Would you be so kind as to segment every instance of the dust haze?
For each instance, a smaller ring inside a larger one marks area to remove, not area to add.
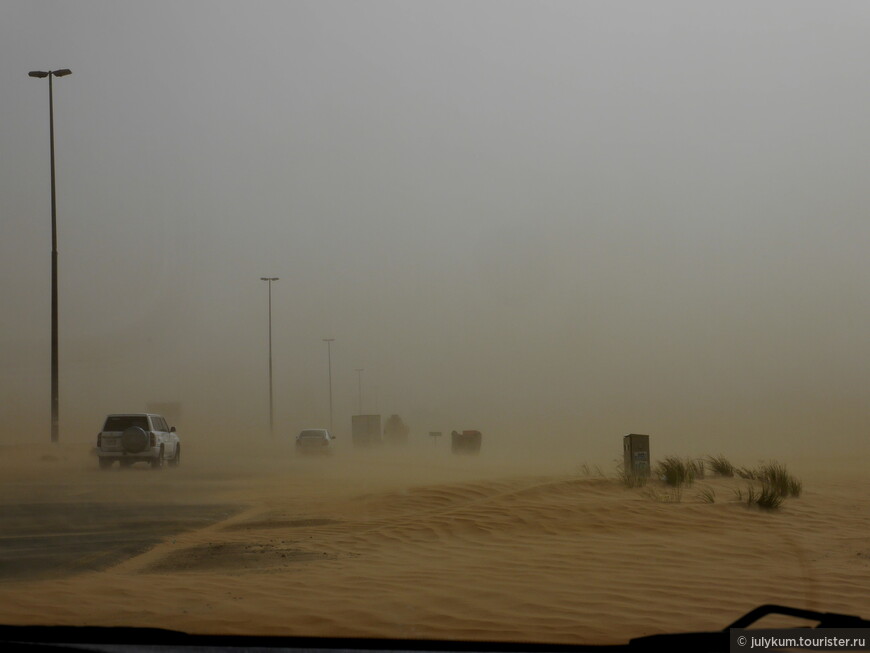
[[[609,643],[661,632],[718,630],[762,603],[864,616],[870,613],[870,489],[867,485],[870,283],[870,130],[870,4],[858,2],[336,1],[0,1],[0,345],[0,623],[156,627],[192,633]],[[778,510],[758,510],[750,497],[768,482],[708,474],[683,488],[654,477],[629,488],[615,474],[627,433],[649,434],[651,460],[722,453],[738,467],[776,458],[800,477]],[[184,443],[180,466],[100,467],[92,449],[107,413],[165,413]],[[53,80],[59,265],[60,443],[50,444],[51,224],[48,84],[26,73],[69,68],[73,74]],[[350,419],[356,414],[400,415],[410,430],[406,444],[354,447]],[[300,455],[292,439],[303,429],[327,429],[333,421],[332,456]],[[478,455],[452,454],[452,430],[483,433]],[[269,428],[270,323],[275,431]]]
[[[54,81],[60,292],[60,441],[88,451],[106,413],[146,410],[153,402],[179,402],[178,430],[195,451],[268,451],[268,297],[263,275],[281,278],[271,286],[276,440],[330,423],[326,337],[332,342],[332,386],[337,443],[350,456],[350,416],[357,412],[401,415],[411,429],[410,451],[424,451],[430,431],[482,430],[481,462],[608,463],[620,455],[622,435],[650,433],[653,455],[722,453],[739,458],[866,458],[870,345],[868,143],[870,6],[848,2],[697,3],[435,2],[11,2],[0,6],[0,295],[0,437],[5,445],[40,445],[49,439],[50,243],[48,88],[27,71],[68,67],[74,74]]]

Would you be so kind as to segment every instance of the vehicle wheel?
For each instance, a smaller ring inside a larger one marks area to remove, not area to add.
[[[164,461],[164,450],[162,444],[158,454],[155,458],[152,458],[151,463],[152,469],[158,469],[162,468]]]
[[[99,461],[99,465],[100,469],[108,469],[112,466],[113,460],[110,458],[100,458]]]
[[[181,459],[181,446],[177,444],[176,449],[175,456],[170,460],[168,462],[170,466],[175,467],[179,466]]]
[[[139,427],[129,427],[122,433],[121,440],[123,450],[129,453],[136,454],[145,450],[149,445],[149,437],[145,430]]]

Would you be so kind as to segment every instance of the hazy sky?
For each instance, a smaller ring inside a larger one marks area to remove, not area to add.
[[[363,368],[363,410],[402,414],[416,432],[477,427],[492,439],[525,436],[572,443],[575,451],[605,450],[625,432],[650,433],[667,452],[704,453],[746,448],[868,453],[870,360],[870,5],[863,2],[155,2],[3,0],[0,5],[0,412],[5,431],[28,440],[48,439],[50,324],[50,208],[47,80],[29,79],[28,70],[70,68],[74,74],[54,82],[60,265],[61,438],[91,439],[105,413],[143,409],[148,401],[182,401],[186,430],[202,432],[224,422],[261,434],[267,423],[267,288],[260,276],[280,276],[273,289],[276,422],[286,433],[328,421],[326,337],[332,337],[336,421],[344,427],[357,404],[357,368]]]

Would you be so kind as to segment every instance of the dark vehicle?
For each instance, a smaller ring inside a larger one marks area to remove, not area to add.
[[[295,446],[298,453],[307,454],[332,454],[331,442],[335,439],[327,429],[306,429],[297,434]]]
[[[481,446],[482,435],[480,431],[476,430],[463,430],[462,432],[452,431],[451,450],[453,454],[475,454],[479,453]]]
[[[386,422],[384,428],[384,439],[387,443],[396,444],[402,444],[407,442],[410,430],[399,415],[393,414]]]
[[[381,434],[381,417],[378,413],[373,415],[352,415],[352,441],[355,447],[367,447],[379,445],[383,442]]]

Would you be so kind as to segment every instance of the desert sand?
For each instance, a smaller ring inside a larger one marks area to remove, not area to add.
[[[477,457],[451,457],[445,445],[359,453],[343,442],[332,457],[300,458],[287,448],[262,447],[244,452],[189,445],[182,467],[157,471],[144,468],[100,470],[84,445],[5,446],[0,464],[3,492],[0,505],[10,517],[2,532],[0,624],[115,625],[161,627],[196,633],[497,640],[566,643],[615,643],[653,633],[720,629],[753,607],[768,602],[870,617],[870,481],[861,474],[807,474],[802,497],[787,500],[779,512],[763,512],[737,503],[732,492],[746,481],[706,477],[672,502],[664,485],[654,480],[645,488],[627,488],[616,479],[612,464],[584,467],[577,460],[533,461],[500,457],[486,449]],[[39,564],[26,564],[52,541],[56,549]],[[703,488],[715,491],[716,503],[705,503],[698,495]],[[57,538],[70,543],[57,556]]]

